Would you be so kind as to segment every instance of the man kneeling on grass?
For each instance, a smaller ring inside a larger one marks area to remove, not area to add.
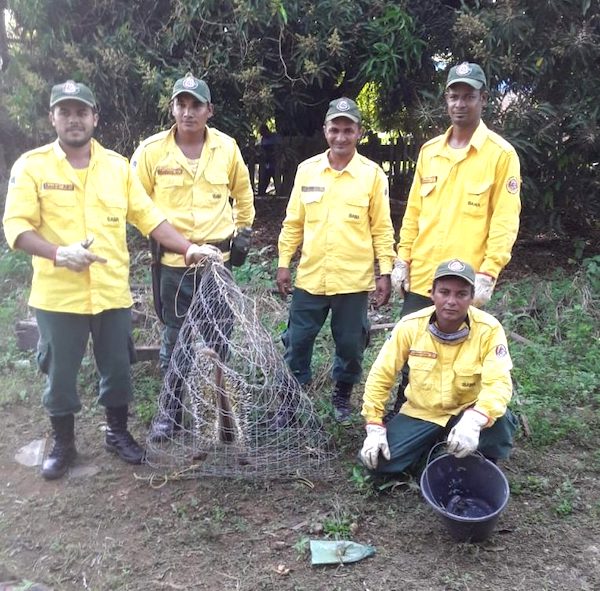
[[[511,371],[512,366],[504,330],[498,320],[489,314],[472,306],[474,294],[475,272],[469,264],[456,259],[440,264],[435,272],[431,297],[434,305],[408,315],[400,320],[383,346],[369,374],[365,387],[362,414],[366,420],[366,436],[360,455],[362,463],[377,475],[394,475],[410,469],[439,441],[447,437],[447,450],[458,457],[463,457],[478,450],[492,461],[508,458],[517,424],[507,405],[512,395]],[[385,405],[405,362],[409,364],[409,384],[405,391],[406,399],[398,414],[384,426]]]

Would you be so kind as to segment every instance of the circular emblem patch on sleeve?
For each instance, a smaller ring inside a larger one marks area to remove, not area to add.
[[[512,194],[516,194],[518,192],[519,188],[519,183],[516,177],[513,176],[508,179],[506,185],[507,191]]]
[[[502,344],[498,345],[495,350],[497,359],[498,358],[503,358],[507,356],[508,354],[507,348]]]

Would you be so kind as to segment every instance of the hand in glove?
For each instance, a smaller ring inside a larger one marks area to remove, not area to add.
[[[222,251],[215,246],[210,244],[205,244],[199,245],[195,244],[191,244],[188,248],[184,256],[186,265],[188,266],[198,264],[204,264],[207,260],[221,264],[222,264],[224,260]]]
[[[364,441],[360,454],[361,460],[366,467],[373,470],[377,468],[378,463],[379,453],[381,452],[384,458],[390,460],[390,450],[387,440],[386,429],[383,425],[373,424],[366,424],[366,431],[367,435]]]
[[[474,452],[478,448],[481,429],[489,422],[488,417],[477,411],[472,409],[467,409],[463,414],[462,418],[457,422],[450,432],[447,439],[447,450],[458,458],[462,458]]]
[[[105,263],[108,261],[104,258],[96,255],[88,250],[93,241],[93,237],[84,241],[66,246],[59,246],[56,251],[54,261],[55,267],[65,267],[70,270],[76,272],[81,272],[89,267],[93,262]]]
[[[410,286],[409,263],[400,259],[396,259],[394,263],[394,267],[391,274],[391,281],[393,290],[400,294],[408,293]]]
[[[491,298],[495,284],[495,279],[487,274],[481,273],[476,273],[475,279],[474,294],[473,305],[479,308],[488,303]]]

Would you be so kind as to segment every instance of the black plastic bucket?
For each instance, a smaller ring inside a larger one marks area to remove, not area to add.
[[[441,516],[454,540],[461,542],[481,542],[488,538],[492,532],[501,513],[507,504],[510,494],[508,482],[501,470],[494,464],[480,455],[470,455],[464,458],[459,458],[445,453],[428,463],[421,476],[421,491],[428,504]]]

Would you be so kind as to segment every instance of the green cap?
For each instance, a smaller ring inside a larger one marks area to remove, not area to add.
[[[451,68],[448,75],[446,86],[446,88],[456,83],[464,83],[469,85],[478,90],[486,86],[486,76],[479,64],[464,62]]]
[[[458,277],[464,280],[473,286],[475,283],[475,272],[472,266],[458,259],[454,259],[441,263],[437,268],[434,277],[434,281],[441,278],[451,276]]]
[[[332,100],[329,104],[329,107],[325,117],[325,123],[339,117],[346,117],[359,124],[361,123],[361,113],[356,103],[351,99],[344,97]]]
[[[50,109],[60,102],[67,100],[73,100],[81,102],[94,109],[97,107],[96,100],[91,90],[84,84],[75,82],[72,80],[67,80],[66,82],[52,86],[52,89],[50,99]]]
[[[183,93],[187,93],[192,95],[199,101],[203,103],[211,103],[211,95],[207,83],[202,80],[195,78],[191,73],[187,73],[185,77],[177,80],[174,85],[171,100]]]

